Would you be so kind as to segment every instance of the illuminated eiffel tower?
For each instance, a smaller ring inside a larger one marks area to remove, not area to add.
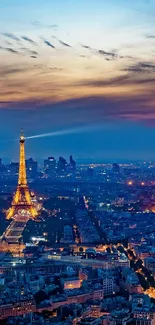
[[[11,207],[7,212],[7,219],[14,218],[19,214],[20,215],[24,217],[24,216],[30,218],[35,218],[37,215],[37,211],[34,206],[31,200],[31,198],[27,183],[26,171],[25,160],[25,138],[23,132],[23,130],[21,130],[20,141],[20,153],[19,172],[18,183],[17,188],[12,201]]]

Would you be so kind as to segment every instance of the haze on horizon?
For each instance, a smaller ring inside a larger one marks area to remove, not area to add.
[[[155,96],[154,92],[155,84],[155,2],[150,0],[125,1],[121,0],[77,0],[43,0],[29,0],[25,1],[17,0],[1,0],[0,5],[0,139],[18,138],[22,126],[27,136],[79,128],[86,128],[87,132],[69,133],[58,137],[37,139],[33,139],[27,143],[27,154],[37,158],[41,158],[51,155],[68,155],[72,153],[76,158],[105,159],[155,159]],[[17,143],[1,141],[0,146],[1,157],[17,157],[19,149]]]

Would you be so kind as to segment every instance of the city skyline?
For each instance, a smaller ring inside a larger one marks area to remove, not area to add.
[[[24,3],[18,0],[10,1],[2,0],[0,6],[0,118],[0,145],[1,157],[18,159],[18,144],[11,139],[17,139],[22,126],[27,136],[64,130],[68,130],[65,135],[35,139],[27,141],[27,156],[33,156],[38,159],[51,155],[57,156],[62,155],[67,156],[72,154],[78,159],[108,159],[112,160],[127,159],[155,159],[155,137],[154,86],[155,58],[154,45],[155,41],[154,24],[155,2],[140,0],[135,3],[111,0],[110,4],[103,0],[70,1],[33,1]],[[68,131],[75,129],[80,130],[75,133]]]
[[[0,0],[0,325],[31,325],[155,325],[155,131],[155,0]]]

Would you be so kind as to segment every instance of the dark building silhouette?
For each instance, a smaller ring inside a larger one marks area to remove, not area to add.
[[[36,178],[38,169],[38,165],[37,161],[35,161],[31,158],[30,158],[26,160],[26,167],[27,177],[30,178]]]
[[[50,157],[47,158],[49,159],[45,159],[44,162],[44,169],[45,173],[52,177],[53,176],[55,175],[56,169],[56,161],[54,157],[52,156]]]
[[[0,176],[1,178],[4,177],[4,176],[6,172],[6,166],[2,163],[2,159],[0,159]]]
[[[8,173],[12,178],[13,176],[13,178],[18,176],[19,167],[19,163],[17,162],[11,162],[9,166],[8,164]]]
[[[57,165],[58,169],[58,171],[61,171],[59,172],[64,171],[66,170],[67,163],[66,160],[62,157],[59,157],[59,160]]]
[[[76,169],[76,164],[75,159],[74,161],[72,154],[70,157],[69,168],[71,171],[75,171]]]
[[[119,164],[115,163],[113,163],[112,168],[113,172],[116,173],[120,173],[120,168]]]

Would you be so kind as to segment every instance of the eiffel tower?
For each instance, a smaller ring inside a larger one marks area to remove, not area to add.
[[[13,218],[15,219],[17,215],[22,215],[28,218],[35,218],[37,215],[37,211],[34,206],[31,200],[31,198],[27,183],[26,171],[25,160],[25,138],[23,132],[23,130],[21,130],[20,141],[20,153],[19,170],[18,183],[17,188],[12,201],[11,207],[7,212],[7,219]]]

